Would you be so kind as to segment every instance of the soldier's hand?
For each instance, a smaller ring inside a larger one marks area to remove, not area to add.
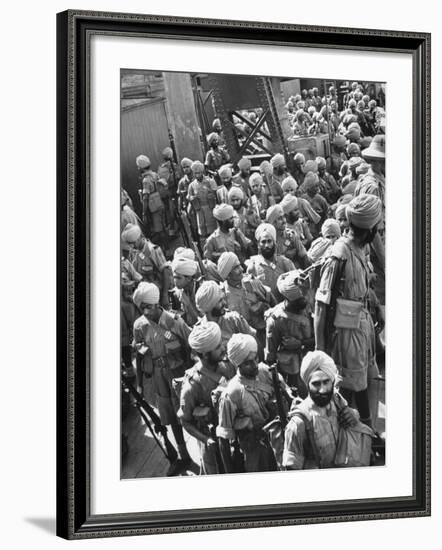
[[[300,349],[302,344],[302,342],[296,338],[292,336],[285,336],[287,337],[283,337],[282,342],[284,348],[290,351],[295,351]]]
[[[356,411],[347,406],[340,410],[338,414],[338,420],[340,424],[343,428],[348,428],[353,426],[358,422],[358,417]]]
[[[209,437],[206,442],[206,445],[209,447],[216,445],[216,443],[215,439],[214,439],[210,437]]]

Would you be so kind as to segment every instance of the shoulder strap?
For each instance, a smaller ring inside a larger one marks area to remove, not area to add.
[[[317,467],[321,469],[321,461],[318,449],[315,440],[314,436],[313,423],[311,418],[305,411],[298,407],[296,407],[291,413],[291,417],[298,417],[302,419],[304,423],[306,431],[307,439],[311,448],[314,460]]]

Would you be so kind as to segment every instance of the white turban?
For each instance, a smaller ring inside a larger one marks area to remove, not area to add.
[[[214,281],[204,281],[196,292],[195,299],[196,307],[204,314],[210,311],[217,305],[219,301],[223,296],[223,292],[218,284]]]
[[[281,274],[278,278],[277,283],[277,287],[282,296],[290,301],[294,301],[302,297],[303,295],[301,290],[297,284],[298,272],[295,270],[285,273]]]
[[[229,164],[225,164],[218,169],[218,172],[219,176],[232,176],[232,169],[230,165]]]
[[[198,262],[183,257],[179,257],[172,261],[172,271],[178,274],[191,277],[198,271]]]
[[[189,346],[198,353],[206,353],[215,349],[221,343],[221,329],[217,323],[208,321],[208,322],[198,324],[194,326],[188,338]]]
[[[325,220],[321,228],[321,233],[323,237],[334,237],[338,238],[341,236],[341,232],[339,223],[334,219],[332,218],[328,218],[330,219]]]
[[[268,161],[263,161],[260,165],[260,170],[263,174],[270,175],[273,173],[273,169],[272,164]]]
[[[238,165],[239,169],[242,170],[246,170],[251,168],[252,164],[250,160],[251,159],[245,158],[247,157],[243,157],[239,160]]]
[[[197,160],[198,161],[194,161],[191,166],[192,171],[195,171],[196,168],[200,168],[204,170],[204,166],[202,162]]]
[[[305,156],[301,153],[296,153],[294,157],[294,160],[295,164],[305,164]]]
[[[303,168],[304,173],[312,172],[316,174],[318,170],[318,163],[314,160],[308,160],[305,164]]]
[[[142,169],[150,167],[151,163],[150,159],[147,156],[143,155],[139,155],[136,159],[136,163],[137,167]]]
[[[207,136],[207,141],[209,145],[210,146],[216,138],[217,139],[219,140],[219,135],[215,132],[213,132]]]
[[[298,204],[298,200],[296,196],[289,194],[287,194],[280,203],[280,207],[281,206],[284,213],[285,214],[287,214],[297,208]]]
[[[174,252],[173,260],[175,260],[180,257],[182,257],[191,260],[195,260],[195,253],[191,248],[179,247]]]
[[[346,213],[348,221],[353,224],[353,225],[362,229],[371,229],[379,222],[382,216],[382,204],[380,199],[374,195],[370,194],[360,194],[349,202],[347,206]]]
[[[263,179],[260,173],[255,172],[250,176],[249,181],[249,186],[252,186],[253,183],[258,180],[261,184],[263,183]]]
[[[138,240],[142,233],[141,230],[138,225],[132,224],[133,223],[128,223],[122,233],[121,237],[124,242],[129,243],[133,243]]]
[[[277,167],[279,167],[285,165],[286,162],[284,157],[283,155],[278,153],[272,157],[270,162],[274,168]]]
[[[134,293],[133,297],[133,301],[139,309],[142,302],[143,303],[154,305],[159,303],[160,295],[159,288],[155,284],[146,282],[141,282],[138,286]]]
[[[318,370],[329,376],[333,383],[340,380],[336,366],[332,358],[323,351],[316,350],[308,352],[302,360],[300,374],[301,378],[307,387],[308,387],[311,376]]]
[[[261,223],[257,228],[255,232],[255,236],[256,240],[259,244],[260,239],[265,235],[271,236],[270,237],[275,243],[276,241],[276,230],[274,226],[268,223]]]
[[[193,162],[192,160],[186,157],[182,159],[180,163],[183,168],[187,166],[190,167],[192,166]]]
[[[326,162],[325,158],[321,157],[316,157],[316,163],[317,161],[318,168],[325,168],[326,166]]]
[[[289,176],[282,181],[281,185],[283,192],[297,191],[296,190],[298,186],[298,185],[296,181],[293,177]]]
[[[233,268],[240,264],[239,260],[236,254],[232,252],[223,252],[218,259],[217,268],[219,275],[225,280],[229,275]]]
[[[231,188],[228,192],[228,199],[230,200],[236,198],[243,200],[244,198],[244,194],[241,188],[235,185],[231,187]]]
[[[277,205],[273,205],[268,208],[266,215],[266,221],[271,224],[273,224],[277,219],[279,217],[284,214],[283,209],[278,203]]]
[[[217,221],[224,221],[234,216],[234,210],[232,206],[224,203],[221,204],[216,206],[213,210],[213,215]]]
[[[227,353],[229,361],[236,367],[240,365],[248,358],[251,353],[257,353],[258,348],[256,340],[253,336],[247,334],[237,333],[232,335],[227,345]]]

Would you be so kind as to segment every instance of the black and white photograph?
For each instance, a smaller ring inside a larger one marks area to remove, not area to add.
[[[128,68],[120,71],[121,271],[121,479],[251,473],[330,468],[379,467],[386,465],[386,426],[385,243],[388,215],[385,210],[386,119],[388,88],[385,82],[319,79],[315,75],[275,76],[177,72]]]

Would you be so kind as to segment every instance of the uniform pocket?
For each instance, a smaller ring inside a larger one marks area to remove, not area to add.
[[[334,327],[339,328],[356,329],[360,328],[363,305],[361,302],[343,299],[344,298],[337,298],[336,303],[336,310],[334,322]]]

